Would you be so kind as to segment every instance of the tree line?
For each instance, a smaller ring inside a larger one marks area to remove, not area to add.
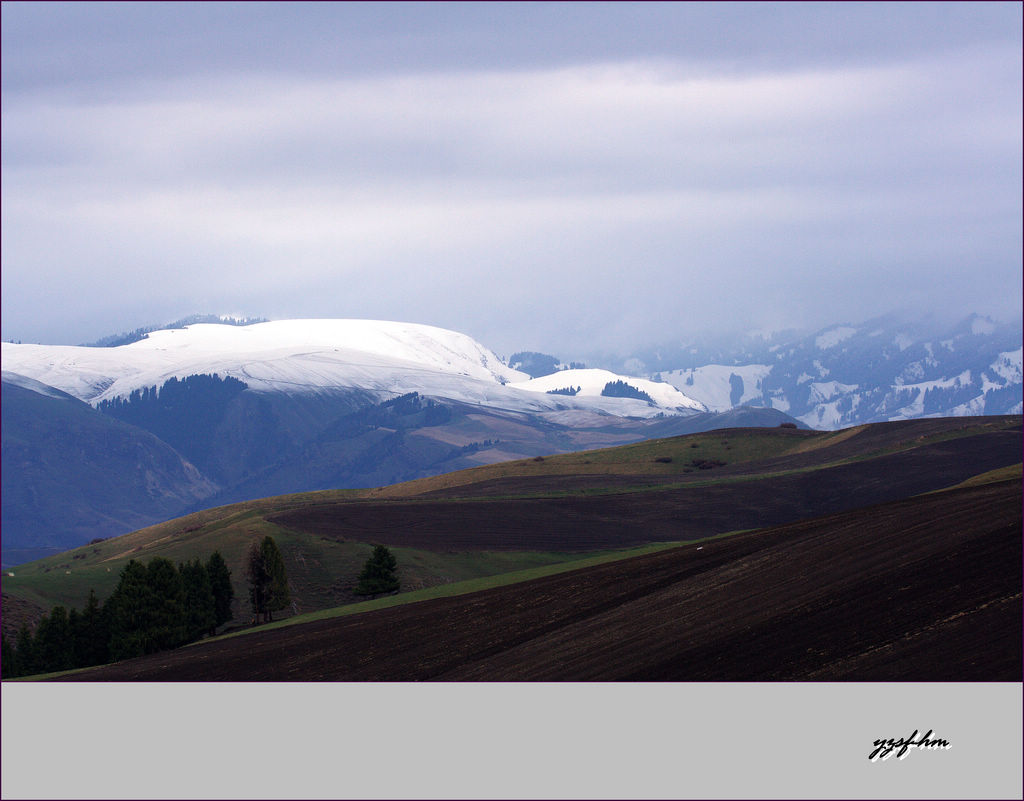
[[[229,569],[218,551],[204,563],[197,559],[178,565],[163,557],[155,557],[145,565],[133,559],[122,569],[116,590],[102,605],[92,589],[82,611],[56,606],[42,617],[34,633],[23,624],[14,642],[2,638],[2,668],[4,679],[98,665],[176,648],[202,638],[232,618],[231,606],[234,595]],[[285,609],[292,603],[283,557],[273,538],[267,535],[260,543],[253,543],[247,555],[246,568],[253,623],[273,621],[273,612]],[[376,545],[357,579],[356,595],[372,596],[399,591],[400,584],[396,574],[397,560],[386,546]]]
[[[581,386],[574,387],[570,386],[569,387],[559,388],[548,390],[545,394],[553,394],[569,396],[576,396],[581,390]]]
[[[107,663],[178,647],[213,633],[217,627],[231,619],[231,604],[234,593],[228,568],[219,552],[214,552],[204,564],[198,558],[178,565],[163,557],[155,557],[146,565],[133,559],[122,569],[117,589],[101,604],[91,589],[86,605],[81,611],[58,605],[42,617],[34,633],[26,625],[22,626],[14,643],[2,639],[2,666],[4,678],[59,671]]]
[[[218,431],[228,413],[231,401],[247,389],[247,384],[231,376],[222,377],[216,373],[190,375],[184,378],[170,377],[160,387],[152,386],[133,390],[127,398],[119,397],[103,401],[96,407],[101,413],[151,432],[185,456],[201,470],[209,474],[216,474],[218,467],[214,445],[218,440]]]
[[[180,329],[190,325],[200,323],[221,324],[237,326],[246,326],[269,321],[265,318],[260,317],[248,318],[223,318],[217,315],[194,314],[167,324],[141,327],[128,332],[106,336],[92,343],[86,343],[84,347],[116,347],[140,341],[148,337],[148,334],[159,330],[174,329]]]

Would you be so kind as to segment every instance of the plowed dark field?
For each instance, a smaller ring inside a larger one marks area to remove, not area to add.
[[[760,528],[858,508],[949,487],[979,473],[1017,463],[1021,458],[1021,431],[987,432],[831,467],[809,470],[824,458],[847,458],[898,442],[901,436],[914,437],[950,428],[950,421],[916,421],[906,424],[884,424],[882,437],[874,427],[834,448],[728,469],[704,471],[686,477],[690,483],[721,477],[721,483],[584,496],[513,497],[555,486],[563,493],[600,483],[606,487],[611,483],[608,476],[559,476],[556,483],[550,478],[508,478],[458,492],[487,492],[495,497],[344,503],[309,506],[267,517],[278,525],[326,537],[442,551],[498,550],[585,551],[629,546],[649,542],[697,539],[728,531]],[[639,485],[651,481],[650,477],[614,476],[616,483]],[[765,472],[804,471],[764,477]],[[758,475],[744,475],[756,468]]]
[[[679,681],[766,680],[1021,680],[1021,486],[1014,480],[885,503],[473,594],[249,634],[101,667],[65,678],[72,680],[134,681],[599,680]],[[849,464],[833,476],[796,486],[806,505],[849,502],[851,487],[863,498],[884,499],[889,484],[898,481],[905,496],[923,464],[914,457],[872,477]],[[516,528],[522,541],[531,541],[546,515],[519,514]],[[681,503],[670,512],[682,521],[701,514]],[[749,514],[764,517],[763,494]],[[613,538],[611,523],[591,536]],[[657,517],[657,502],[636,512]],[[743,506],[742,494],[718,501]],[[928,463],[942,459],[933,450]]]

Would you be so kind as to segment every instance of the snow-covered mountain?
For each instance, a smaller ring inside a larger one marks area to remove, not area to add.
[[[3,460],[4,559],[9,561],[12,548],[59,548],[121,533],[186,512],[235,501],[317,489],[378,486],[478,465],[734,426],[776,426],[792,418],[771,409],[715,415],[672,385],[600,370],[568,370],[537,380],[510,368],[492,352],[464,334],[421,325],[360,320],[287,320],[238,326],[203,323],[145,333],[145,337],[109,347],[3,344]],[[549,392],[571,386],[573,395]]]
[[[665,384],[653,391],[651,403],[633,398],[605,397],[589,390],[593,375],[572,379],[587,383],[588,389],[580,398],[549,395],[526,374],[509,368],[491,351],[465,334],[425,325],[383,321],[322,319],[318,320],[285,320],[242,326],[203,324],[152,332],[138,342],[109,348],[2,343],[3,370],[30,378],[94,405],[111,399],[129,397],[133,391],[162,386],[168,379],[208,373],[242,380],[251,391],[302,394],[356,390],[373,393],[381,400],[409,393],[507,409],[537,412],[571,409],[636,417],[704,411],[703,406]],[[652,385],[649,381],[604,372],[607,381]]]
[[[561,368],[562,362],[533,353],[532,366],[547,362],[557,371],[535,377],[511,368],[490,350],[465,334],[422,325],[366,320],[286,320],[241,326],[203,323],[145,333],[145,338],[112,347],[50,346],[3,343],[3,498],[5,547],[57,547],[119,533],[190,510],[250,498],[316,489],[375,486],[504,460],[601,447],[730,426],[775,426],[795,419],[817,429],[920,416],[1021,413],[1022,404],[1021,326],[1005,326],[975,315],[952,329],[937,331],[891,319],[831,326],[815,332],[760,335],[723,343],[685,343],[633,355],[608,369]]]
[[[935,329],[887,317],[857,325],[840,324],[799,336],[748,338],[728,346],[705,350],[697,346],[682,346],[671,352],[646,356],[662,368],[651,376],[668,383],[717,412],[741,405],[761,406],[782,410],[813,428],[834,429],[863,423],[924,417],[1022,413],[1022,354],[1020,325],[1003,325],[975,314],[950,329]]]
[[[91,403],[128,395],[135,389],[162,385],[168,378],[197,374],[216,374],[238,378],[257,391],[311,392],[323,389],[357,387],[391,391],[397,376],[409,374],[403,383],[413,390],[438,378],[465,378],[499,384],[527,377],[509,369],[492,353],[466,335],[422,325],[362,320],[283,320],[241,327],[208,323],[151,332],[144,339],[127,345],[105,348],[74,346],[22,345],[3,343],[3,363],[6,371],[27,375]]]

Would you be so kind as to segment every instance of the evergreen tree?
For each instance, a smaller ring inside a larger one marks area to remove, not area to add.
[[[80,613],[76,609],[72,608],[68,613],[68,629],[67,636],[69,641],[70,659],[71,667],[76,668],[84,666],[83,658],[81,653],[83,642],[82,622]]]
[[[185,593],[180,574],[170,560],[157,556],[146,567],[132,559],[123,569],[119,585],[105,606],[110,626],[110,657],[119,660],[176,647],[188,641],[185,619]]]
[[[268,579],[265,568],[263,552],[259,545],[253,541],[248,554],[246,568],[249,587],[249,595],[251,607],[253,614],[253,622],[259,622],[261,617],[266,619],[266,600]]]
[[[145,566],[133,559],[122,569],[118,586],[104,605],[104,611],[108,618],[110,630],[109,650],[111,658],[116,661],[153,652],[147,624],[148,611],[153,605]]]
[[[75,648],[77,661],[79,666],[87,666],[103,664],[109,662],[109,645],[110,633],[106,618],[94,590],[91,589],[87,603],[80,616],[79,630]]]
[[[219,551],[215,551],[208,559],[206,566],[214,599],[214,627],[219,626],[231,619],[232,615],[231,607],[234,593],[230,577],[230,571],[227,566]]]
[[[272,612],[285,609],[291,602],[287,576],[283,557],[272,537],[266,536],[261,545],[265,568],[269,579],[268,586],[267,609],[272,620]]]
[[[13,678],[21,675],[19,669],[17,654],[15,644],[10,641],[4,636],[0,634],[0,672],[3,678]]]
[[[285,608],[291,601],[284,561],[274,539],[268,535],[258,546],[254,543],[250,550],[248,562],[248,574],[250,585],[250,599],[255,617],[262,618],[264,622],[272,620],[272,612]]]
[[[48,615],[43,616],[38,626],[35,638],[37,665],[39,672],[55,672],[73,668],[73,653],[67,611],[64,606],[55,606]]]
[[[179,565],[178,571],[183,585],[185,606],[184,621],[188,641],[198,640],[215,626],[215,601],[207,569],[198,559]]]
[[[17,636],[16,645],[18,675],[31,675],[38,672],[35,647],[35,638],[27,624],[23,624]]]
[[[367,561],[359,576],[355,593],[359,595],[368,595],[375,596],[381,593],[393,592],[399,589],[400,583],[395,573],[398,562],[385,545],[376,545],[371,556]]]
[[[92,589],[82,612],[58,606],[42,618],[34,636],[24,624],[14,644],[4,639],[3,672],[6,677],[56,671],[99,664],[177,647],[198,638],[213,628],[216,617],[216,600],[206,566],[197,558],[178,569],[168,559],[156,557],[146,567],[133,559],[122,569],[118,586],[102,607]],[[220,590],[227,601],[229,616],[231,595],[229,572],[217,552],[210,560],[221,579],[227,578],[227,591]]]
[[[150,561],[147,567],[147,579],[150,590],[149,598],[152,604],[146,624],[150,631],[153,652],[177,647],[190,641],[186,617],[186,595],[182,578],[173,562],[165,558],[157,557]]]

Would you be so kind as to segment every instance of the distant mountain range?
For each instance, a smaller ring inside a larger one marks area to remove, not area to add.
[[[115,347],[53,346],[3,343],[3,563],[40,556],[40,549],[63,549],[213,505],[307,490],[380,486],[474,466],[729,427],[790,424],[827,429],[865,422],[927,416],[1021,413],[1021,331],[977,316],[938,336],[892,320],[830,327],[812,334],[747,337],[725,344],[689,343],[634,355],[605,371],[529,352],[508,361],[530,370],[522,373],[467,335],[428,326],[381,321],[311,320],[198,322],[161,330],[139,329]]]
[[[35,548],[67,548],[200,508],[257,497],[316,489],[377,486],[494,462],[618,444],[729,425],[776,426],[791,418],[772,410],[714,413],[669,384],[597,370],[569,370],[558,378],[574,385],[575,395],[551,393],[545,381],[511,369],[491,351],[463,334],[422,325],[358,320],[288,320],[239,326],[204,323],[151,332],[118,347],[98,347],[3,344],[3,553],[5,564],[40,554],[15,552]]]
[[[975,314],[949,328],[911,323],[891,316],[856,325],[838,324],[807,334],[789,333],[747,336],[722,343],[692,342],[635,354],[622,361],[622,367],[672,385],[715,412],[743,405],[773,408],[787,413],[814,429],[835,429],[858,424],[925,417],[1018,414],[1022,411],[1022,332],[1020,322],[1008,326]]]

